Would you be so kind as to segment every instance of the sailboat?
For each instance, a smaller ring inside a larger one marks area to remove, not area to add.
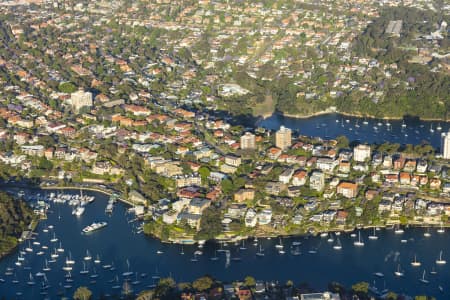
[[[88,261],[92,259],[92,257],[89,252],[89,250],[86,251],[86,256],[84,258],[85,261]]]
[[[94,261],[95,264],[100,264],[101,261],[99,256],[97,253],[96,259]]]
[[[35,285],[36,283],[34,280],[33,275],[32,277],[31,271],[29,275],[29,280],[27,282],[28,285]]]
[[[440,124],[439,122],[438,125],[436,128],[436,130],[441,131],[442,129],[441,125]]]
[[[404,275],[405,274],[401,271],[400,266],[400,264],[398,264],[397,270],[394,272],[395,276],[399,277],[403,277]]]
[[[242,240],[242,244],[240,248],[238,249],[242,250],[246,250],[247,248],[245,246],[245,240]]]
[[[337,238],[337,242],[336,245],[333,246],[333,249],[337,250],[341,250],[342,248],[342,246],[339,238]]]
[[[423,273],[422,278],[419,279],[419,281],[425,284],[428,284],[429,282],[429,281],[425,279],[425,276],[426,272],[424,269]]]
[[[377,240],[378,238],[377,234],[376,236],[376,230],[374,226],[373,230],[373,234],[368,236],[369,239],[372,240]]]
[[[126,260],[127,266],[127,272],[122,273],[122,275],[125,277],[130,276],[134,273],[130,271],[130,264],[128,259]]]
[[[405,123],[405,121],[403,119],[401,127],[404,128],[408,127],[407,126]]]
[[[259,245],[259,250],[256,254],[257,256],[262,257],[265,255],[264,252],[264,251],[261,244]]]
[[[430,125],[430,131],[429,129],[430,133],[434,133],[433,124]]]
[[[418,260],[417,262],[417,259],[415,254],[414,259],[411,263],[411,264],[413,267],[417,267],[421,266],[421,264]]]
[[[118,276],[116,274],[115,279],[113,282],[115,282],[115,285],[112,286],[112,289],[120,289],[121,287],[119,284]]]
[[[431,233],[429,231],[429,227],[428,227],[426,232],[424,232],[424,236],[426,237],[430,237],[431,235]]]
[[[93,273],[88,277],[93,278],[97,278],[99,276],[95,268],[93,268]]]
[[[62,269],[65,271],[69,271],[68,272],[72,270],[72,266],[67,263],[67,259],[66,258],[66,263],[63,267]]]
[[[279,244],[275,245],[275,248],[278,249],[283,249],[284,245],[283,247],[282,241],[280,236],[279,240]]]
[[[136,276],[135,280],[130,283],[133,285],[137,285],[141,283],[140,279],[139,281],[138,278],[138,274],[136,271]]]
[[[329,238],[326,240],[330,243],[334,242],[334,240],[331,234],[329,234]]]
[[[181,250],[180,254],[183,255],[185,254],[184,251],[183,245],[181,245]]]
[[[64,252],[64,248],[62,248],[62,245],[60,241],[59,248],[57,248],[57,252],[63,253]]]
[[[364,246],[364,243],[361,239],[360,230],[358,233],[358,241],[355,241],[354,244],[355,246],[360,247]]]
[[[54,251],[55,252],[51,254],[51,258],[54,259],[58,258],[59,257],[59,253],[58,255],[57,251],[55,247]]]
[[[444,233],[445,233],[445,231],[443,227],[442,223],[441,221],[440,228],[436,231],[441,234]]]
[[[48,267],[48,263],[47,259],[45,259],[45,263],[43,269],[44,272],[48,272],[51,271],[51,268]]]
[[[53,233],[53,237],[54,238],[50,239],[50,243],[51,241],[53,243],[58,241],[58,237],[57,239],[55,233]]]
[[[84,261],[83,262],[83,270],[80,271],[80,274],[85,275],[89,273],[90,272],[86,269],[86,265]]]
[[[75,262],[72,258],[71,256],[71,252],[69,250],[69,256],[70,257],[66,258],[66,262],[68,265],[72,265],[76,263]]]
[[[436,261],[436,264],[441,265],[442,265],[446,264],[446,260],[442,259],[442,251],[441,249],[439,257]]]
[[[215,250],[215,252],[214,256],[209,259],[212,261],[217,261],[219,259],[217,255],[217,250]]]
[[[394,232],[396,233],[394,234],[403,234],[404,232],[404,230],[399,226],[401,225],[397,224],[396,228]]]
[[[31,244],[29,240],[28,242],[28,247],[25,248],[25,251],[28,252],[33,252],[33,247],[32,249]]]

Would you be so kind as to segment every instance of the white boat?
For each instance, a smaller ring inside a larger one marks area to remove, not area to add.
[[[51,254],[51,258],[54,259],[58,258],[59,256],[59,255],[56,250],[56,248],[54,252],[54,253]]]
[[[22,253],[19,253],[18,258],[17,260],[20,261],[24,261],[25,259],[22,255]]]
[[[328,233],[324,232],[320,234],[320,237],[327,237],[328,235]]]
[[[264,252],[264,251],[261,244],[260,245],[259,250],[256,254],[257,256],[262,257],[265,255]]]
[[[404,121],[404,119],[401,126],[402,128],[406,128],[407,126]]]
[[[377,234],[376,236],[376,230],[374,226],[373,230],[373,234],[368,236],[369,239],[372,240],[377,240],[378,238]]]
[[[375,272],[373,275],[377,277],[382,278],[384,277],[384,274],[380,272]]]
[[[43,269],[44,272],[48,272],[51,271],[51,268],[48,267],[48,262],[46,258],[45,263]]]
[[[430,127],[430,131],[429,129],[430,133],[434,133],[433,125],[431,123]]]
[[[99,256],[97,253],[96,259],[94,261],[95,264],[100,264],[101,261]]]
[[[442,259],[442,251],[441,249],[439,257],[436,261],[436,264],[441,265],[442,265],[446,264],[446,260]]]
[[[395,231],[394,230],[395,234],[403,234],[404,232],[404,230],[399,226],[401,225],[397,225]]]
[[[122,276],[127,277],[132,275],[134,273],[130,271],[130,264],[128,259],[126,260],[127,266],[127,272],[122,273]]]
[[[339,238],[337,238],[337,242],[336,245],[333,246],[333,249],[337,250],[341,250],[342,248],[342,246]]]
[[[163,254],[164,252],[160,250],[158,250],[157,249],[156,254]]]
[[[332,243],[334,242],[334,239],[330,233],[329,236],[327,240],[327,242]]]
[[[354,244],[355,246],[360,247],[364,246],[364,243],[361,239],[360,230],[358,233],[358,241],[355,241]]]
[[[431,235],[431,233],[429,231],[429,227],[428,227],[426,232],[424,232],[424,237],[430,237]]]
[[[247,248],[245,246],[245,240],[242,240],[242,244],[240,248],[238,249],[243,250],[247,250]]]
[[[356,236],[356,234],[355,233],[351,233],[350,236],[350,237],[355,238]]]
[[[89,225],[82,229],[82,232],[86,234],[100,229],[105,227],[109,224],[106,222],[94,222],[90,225]]]
[[[72,214],[78,217],[82,215],[84,213],[85,209],[85,207],[81,206],[79,206],[75,208],[72,212]]]
[[[209,259],[212,261],[216,261],[220,258],[217,257],[217,250],[215,250],[215,255]]]
[[[417,262],[417,259],[415,254],[414,259],[411,263],[411,264],[413,267],[417,267],[421,266],[421,264],[418,260]]]
[[[68,265],[72,265],[76,263],[75,262],[71,257],[71,253],[69,251],[69,256],[70,257],[66,258],[66,262]]]
[[[394,275],[398,277],[402,277],[404,276],[404,272],[402,272],[400,268],[400,264],[399,263],[397,269],[394,273]]]
[[[442,223],[441,221],[441,225],[440,228],[436,231],[441,234],[444,233],[445,233],[445,231],[443,227]]]
[[[300,246],[301,244],[301,242],[299,241],[294,241],[293,243],[292,241],[292,246]]]
[[[40,256],[46,254],[42,251],[40,251],[35,254],[38,256]]]
[[[86,252],[86,256],[84,256],[84,260],[87,261],[88,261],[92,260],[92,256],[90,254],[88,250]]]
[[[81,275],[85,275],[89,273],[90,272],[86,269],[86,265],[84,261],[83,263],[83,268],[80,272]]]
[[[64,252],[64,248],[62,248],[62,245],[60,241],[59,248],[57,248],[57,252],[63,253]]]
[[[283,246],[281,238],[279,238],[279,244],[275,245],[275,248],[278,249],[283,249],[284,246]]]
[[[29,275],[29,280],[27,282],[28,285],[35,285],[36,283],[34,280],[34,279],[31,273]]]
[[[38,272],[34,275],[37,277],[42,277],[46,274],[42,272]]]
[[[441,125],[440,124],[439,122],[438,125],[436,128],[437,131],[441,131],[442,129]]]
[[[428,284],[429,282],[429,281],[425,279],[425,276],[426,272],[424,269],[423,273],[422,278],[419,279],[419,281],[425,284]]]
[[[53,233],[53,238],[49,241],[53,243],[58,241],[58,240],[55,235],[55,233]]]
[[[401,243],[407,243],[407,240],[405,239],[403,239],[402,238]]]

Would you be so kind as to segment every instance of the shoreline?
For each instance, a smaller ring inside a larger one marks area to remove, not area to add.
[[[353,113],[343,112],[333,109],[328,109],[308,114],[292,114],[285,112],[275,111],[270,115],[265,114],[265,115],[258,116],[261,120],[265,120],[269,118],[274,115],[277,115],[290,118],[299,119],[308,119],[324,115],[336,114],[349,117],[362,118],[366,118],[374,120],[392,120],[396,121],[405,119],[405,117],[378,117],[371,115],[365,115],[358,113]],[[439,122],[443,122],[445,123],[450,122],[450,120],[446,119],[434,118],[425,118],[417,116],[418,120],[423,121],[429,122],[434,121]],[[412,116],[410,117],[416,118],[416,116]],[[257,123],[260,121],[258,119]]]
[[[378,228],[387,230],[391,229],[396,225],[401,223],[395,222],[390,222],[380,225],[372,225],[348,227],[338,228],[334,227],[323,230],[315,230],[297,234],[251,234],[243,236],[216,237],[207,241],[213,241],[217,243],[224,242],[239,242],[248,239],[252,237],[260,239],[283,238],[319,237],[323,233],[331,234],[339,232],[350,233],[359,230],[366,230],[374,228]],[[98,192],[108,196],[111,196],[114,192],[93,187],[60,186],[41,186],[39,185],[35,187],[45,190],[82,190]],[[148,237],[156,239],[162,243],[168,243],[177,245],[200,244],[206,242],[202,240],[195,240],[195,238],[188,238],[184,239],[176,238],[168,238],[168,240],[164,240],[156,235],[143,233]],[[405,228],[411,227],[416,228],[440,228],[441,226],[444,228],[450,228],[450,222],[445,223],[424,223],[420,224],[416,223],[409,223],[401,226]],[[118,196],[119,201],[126,205],[133,206],[133,204]],[[0,260],[4,257],[12,253],[16,247],[21,243],[19,242],[17,246],[4,255],[0,256]]]

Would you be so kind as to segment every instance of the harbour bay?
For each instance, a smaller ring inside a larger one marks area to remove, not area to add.
[[[449,123],[441,121],[424,121],[416,119],[396,120],[388,120],[347,116],[334,113],[315,116],[310,118],[298,118],[288,117],[278,114],[274,114],[267,118],[259,121],[256,125],[272,130],[278,130],[281,125],[291,129],[301,135],[316,137],[320,137],[324,139],[336,138],[337,136],[344,135],[351,141],[357,140],[363,143],[376,143],[380,144],[386,142],[417,145],[424,141],[429,143],[436,148],[441,148],[442,133],[447,132],[450,127]]]
[[[248,275],[264,281],[286,281],[305,282],[318,290],[326,288],[329,282],[336,281],[348,286],[360,281],[366,281],[380,290],[387,289],[411,295],[424,294],[432,295],[439,299],[446,299],[450,296],[446,280],[450,275],[448,266],[435,264],[442,249],[444,261],[448,256],[449,232],[437,233],[437,229],[405,228],[404,234],[396,234],[394,230],[375,230],[378,240],[370,240],[368,236],[374,234],[372,229],[361,230],[361,239],[364,243],[364,247],[356,247],[357,231],[350,233],[332,234],[325,237],[299,237],[260,239],[255,243],[253,237],[244,241],[245,250],[241,250],[242,244],[219,244],[208,241],[201,250],[195,245],[177,245],[164,243],[136,232],[136,224],[132,215],[127,213],[128,206],[120,203],[116,205],[111,216],[104,214],[109,196],[94,192],[83,192],[87,195],[93,195],[96,199],[93,203],[86,205],[86,212],[79,217],[72,215],[72,208],[67,204],[51,204],[47,219],[37,226],[35,239],[25,242],[15,251],[0,261],[0,277],[7,282],[0,284],[0,293],[8,298],[27,299],[53,298],[59,294],[71,296],[76,288],[84,285],[93,291],[95,297],[102,295],[120,295],[126,277],[135,293],[150,288],[161,277],[172,276],[177,282],[190,281],[207,274],[225,282],[242,279]],[[65,249],[54,262],[49,264],[51,271],[45,272],[48,282],[47,295],[41,295],[41,283],[44,279],[35,277],[42,269],[52,250],[60,247]],[[95,221],[105,221],[109,224],[104,228],[86,235],[81,233],[82,229]],[[68,283],[63,268],[69,253],[75,263],[71,272],[73,282]],[[20,251],[25,252],[23,265],[19,267],[15,265]],[[48,195],[51,191],[31,190],[35,194]],[[412,267],[414,256],[421,263],[421,267]],[[398,277],[393,274],[400,267],[405,277]],[[40,257],[37,253],[43,245],[49,246]],[[275,246],[281,243],[286,254],[281,254]],[[36,284],[32,286],[27,285],[31,273]],[[335,250],[337,239],[341,242],[342,249]],[[424,271],[428,284],[420,283]],[[87,250],[92,256],[92,261],[85,260]],[[98,254],[101,261],[98,265],[94,261]],[[112,265],[114,270],[102,268],[106,265]],[[12,275],[4,275],[12,267]],[[84,275],[79,273],[85,269],[90,271]],[[50,241],[54,236],[59,240],[54,243]],[[24,251],[31,245],[33,252]],[[264,256],[255,255],[262,249]],[[134,272],[127,277],[122,275],[127,272]],[[202,255],[195,255],[196,251],[201,251]],[[380,272],[384,277],[373,275]],[[69,193],[78,194],[78,189]],[[95,271],[98,277],[91,278]],[[20,281],[13,285],[14,278]],[[430,237],[424,236],[429,231]],[[217,260],[210,259],[217,256]]]

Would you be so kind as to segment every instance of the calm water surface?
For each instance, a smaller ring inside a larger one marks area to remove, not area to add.
[[[424,229],[407,229],[403,235],[397,235],[391,230],[377,230],[378,240],[369,240],[368,235],[373,231],[362,231],[361,235],[365,243],[364,247],[357,248],[353,245],[354,239],[347,233],[343,233],[339,238],[342,244],[342,251],[332,249],[335,242],[328,242],[326,238],[287,238],[282,240],[287,254],[280,255],[274,245],[279,243],[279,239],[259,240],[266,255],[262,257],[255,256],[260,246],[254,247],[252,238],[245,242],[246,250],[239,250],[240,246],[228,245],[223,248],[229,250],[231,259],[227,264],[225,252],[215,252],[220,246],[211,242],[206,244],[197,262],[191,261],[198,247],[165,244],[141,234],[133,233],[136,223],[129,221],[134,218],[127,213],[127,206],[118,203],[112,216],[105,215],[104,211],[108,197],[98,193],[90,193],[96,196],[96,201],[88,205],[85,214],[78,218],[71,214],[72,209],[66,204],[53,204],[47,220],[40,223],[37,229],[36,241],[49,247],[41,257],[36,255],[40,246],[32,245],[34,252],[25,254],[24,266],[20,267],[14,266],[18,256],[17,251],[0,262],[0,277],[7,282],[0,284],[0,294],[10,299],[56,299],[58,294],[72,295],[78,286],[88,286],[96,296],[103,295],[119,295],[122,289],[113,289],[114,286],[122,286],[124,279],[123,272],[135,272],[128,280],[141,282],[131,286],[136,293],[145,289],[155,281],[152,276],[172,276],[177,282],[193,280],[208,273],[223,281],[242,279],[249,274],[259,280],[276,280],[284,282],[290,279],[296,282],[308,282],[313,288],[326,289],[328,282],[337,281],[348,286],[362,280],[367,281],[381,289],[387,288],[399,293],[404,292],[411,295],[424,294],[433,295],[439,299],[450,299],[450,233],[438,234],[435,229],[430,229],[431,237],[423,237]],[[54,263],[49,264],[51,271],[46,274],[50,287],[47,296],[41,295],[41,280],[34,275],[42,270],[45,258],[49,259],[50,251],[59,246],[59,242],[51,243],[53,231],[65,250]],[[71,273],[73,282],[67,284],[62,268],[69,251],[76,262]],[[95,221],[108,221],[108,227],[88,235],[81,234],[81,229]],[[83,268],[83,259],[88,249],[94,259],[98,253],[102,262],[97,265],[92,261],[86,263],[87,275],[79,274]],[[299,241],[301,254],[297,256],[292,255],[290,251],[293,241]],[[443,249],[443,258],[449,261],[448,265],[437,266],[435,261]],[[398,278],[393,275],[399,264],[405,274],[404,278]],[[415,254],[423,266],[416,268],[410,266]],[[31,287],[26,284],[31,272],[37,284]],[[106,270],[101,267],[106,264],[114,264],[116,271]],[[424,270],[429,284],[423,284],[419,282]],[[372,274],[376,272],[384,272],[385,278],[377,278]],[[8,267],[13,268],[13,275],[8,276],[4,273]],[[47,233],[42,231],[51,224],[55,228]],[[94,281],[89,276],[95,272],[100,276]],[[209,259],[217,254],[219,258],[216,262]],[[318,249],[316,254],[309,254],[310,249]],[[29,243],[24,243],[19,250],[26,248]],[[439,285],[444,289],[443,293],[438,290]],[[434,276],[429,273],[433,270],[437,271]],[[401,239],[406,239],[408,243],[402,243]],[[164,253],[157,254],[158,249]],[[239,257],[241,261],[232,260]],[[72,284],[71,288],[63,287]],[[45,191],[39,191],[44,196]],[[18,279],[16,284],[11,282]],[[141,276],[144,272],[148,276]],[[183,249],[184,255],[180,254]]]
[[[351,117],[335,114],[330,114],[304,119],[291,118],[276,114],[259,122],[258,125],[273,130],[278,130],[281,125],[293,129],[303,135],[326,138],[334,138],[340,135],[344,135],[348,137],[350,141],[356,140],[369,143],[382,143],[386,141],[394,143],[407,144],[419,144],[424,141],[428,142],[436,148],[441,148],[441,134],[448,131],[450,127],[449,123],[433,121],[404,120],[385,120]]]

